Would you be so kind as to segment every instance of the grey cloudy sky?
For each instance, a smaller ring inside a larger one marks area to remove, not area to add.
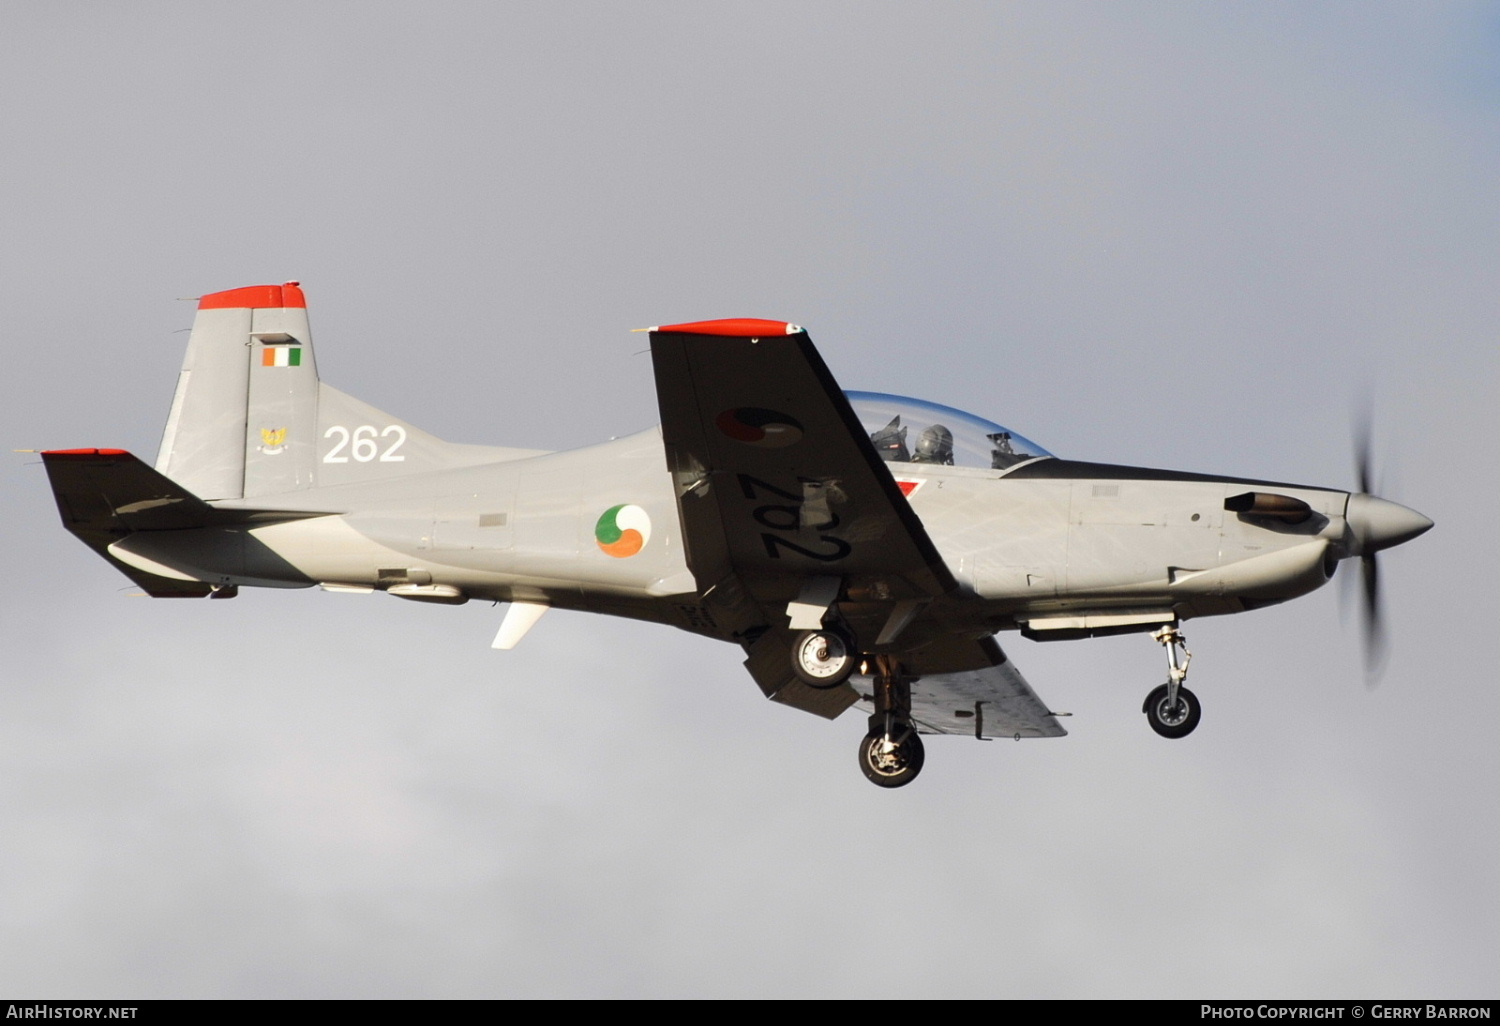
[[[1341,626],[1337,586],[1271,611],[1188,624],[1205,721],[1191,739],[1167,743],[1146,729],[1139,702],[1162,675],[1160,649],[1142,636],[1048,646],[1001,639],[1051,707],[1073,711],[1068,739],[1021,744],[934,740],[922,780],[898,793],[871,788],[854,764],[859,721],[826,722],[764,702],[730,647],[659,628],[553,612],[514,653],[492,652],[493,608],[429,609],[376,596],[249,592],[232,602],[151,602],[60,529],[39,465],[11,456],[1,497],[10,586],[0,593],[0,993],[18,996],[1495,996],[1500,978],[1500,690],[1497,686],[1497,286],[1500,282],[1500,7],[1493,3],[1347,4],[100,4],[13,2],[0,25],[0,264],[7,337],[0,420],[6,448],[103,445],[154,455],[194,307],[176,298],[258,282],[303,281],[326,381],[452,440],[568,449],[653,423],[651,367],[630,327],[711,317],[766,316],[806,324],[844,386],[921,395],[1005,422],[1064,456],[1350,486],[1350,416],[1362,393],[1374,406],[1385,493],[1435,518],[1437,529],[1383,561],[1395,653],[1379,689],[1364,688],[1355,631]]]

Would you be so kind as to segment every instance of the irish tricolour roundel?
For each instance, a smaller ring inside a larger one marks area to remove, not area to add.
[[[649,516],[640,506],[626,504],[611,507],[598,520],[595,530],[596,541],[600,549],[608,555],[617,558],[629,557],[639,553],[649,539],[651,527]]]
[[[742,407],[724,411],[714,420],[721,433],[739,442],[766,448],[780,448],[789,446],[799,441],[803,435],[802,425],[794,417],[778,411],[762,408]]]

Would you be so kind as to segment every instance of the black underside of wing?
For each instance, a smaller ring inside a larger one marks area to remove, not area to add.
[[[873,651],[883,626],[901,603],[921,605],[901,637],[904,659],[951,669],[989,664],[972,639],[951,636],[928,612],[932,604],[953,600],[958,584],[871,442],[856,415],[805,332],[757,338],[670,332],[652,333],[652,351],[667,459],[674,480],[688,562],[704,604],[745,646],[752,675],[771,698],[827,716],[837,715],[857,698],[848,686],[821,692],[800,683],[790,671],[791,637],[787,607],[812,580],[836,578],[842,624],[862,651]]]
[[[689,564],[703,592],[730,575],[739,575],[757,603],[785,606],[807,577],[834,575],[844,578],[848,593],[892,601],[935,597],[953,591],[956,582],[863,430],[850,405],[805,333],[755,339],[654,332],[652,345],[668,462],[675,476]]]

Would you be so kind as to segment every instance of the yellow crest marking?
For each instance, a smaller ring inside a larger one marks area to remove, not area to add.
[[[284,444],[287,433],[287,429],[283,427],[272,429],[264,428],[260,429],[261,437],[266,448],[279,448]]]

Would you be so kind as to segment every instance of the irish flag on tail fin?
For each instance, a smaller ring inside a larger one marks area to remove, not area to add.
[[[296,367],[301,365],[301,347],[293,346],[265,346],[262,351],[262,367]]]

